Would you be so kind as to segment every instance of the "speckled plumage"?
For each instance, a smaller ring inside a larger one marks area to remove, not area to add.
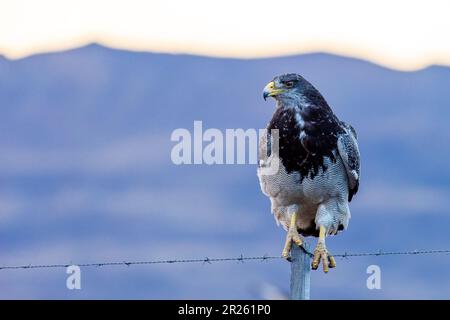
[[[277,102],[277,108],[267,127],[268,135],[260,138],[260,163],[258,169],[258,176],[262,192],[270,198],[273,213],[277,222],[288,228],[291,214],[296,211],[298,215],[297,228],[300,234],[307,236],[318,236],[318,225],[324,225],[328,234],[334,234],[347,227],[350,217],[349,202],[358,189],[360,174],[360,161],[355,129],[338,119],[318,90],[302,77],[294,73],[273,78],[275,88],[285,88],[275,98]],[[278,128],[279,135],[278,150],[270,144],[270,131]],[[273,174],[266,175],[263,169],[271,166],[279,160],[279,169]]]

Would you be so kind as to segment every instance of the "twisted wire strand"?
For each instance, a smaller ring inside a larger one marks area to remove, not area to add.
[[[175,259],[153,260],[131,261],[124,261],[120,262],[114,261],[87,263],[76,264],[72,263],[68,264],[38,264],[20,265],[0,266],[0,270],[7,270],[22,269],[26,270],[33,269],[62,268],[66,268],[72,265],[75,265],[79,267],[93,267],[116,266],[148,265],[165,264],[194,263],[210,264],[217,262],[227,262],[234,261],[238,262],[253,261],[259,261],[261,262],[270,260],[285,259],[281,256],[265,255],[259,256],[246,256],[242,255],[235,257],[209,258],[209,257],[193,259]],[[335,257],[348,258],[354,257],[375,256],[413,255],[440,254],[450,254],[450,249],[434,250],[436,249],[430,249],[426,250],[391,251],[383,251],[352,253],[346,252],[332,255]],[[303,248],[308,255],[312,256],[313,254]]]

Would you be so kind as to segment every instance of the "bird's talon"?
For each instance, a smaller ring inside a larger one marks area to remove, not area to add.
[[[329,254],[324,244],[325,243],[319,242],[317,245],[316,249],[314,250],[313,259],[311,266],[312,270],[317,270],[319,266],[320,263],[322,263],[324,273],[326,273],[330,270],[328,269],[336,267],[336,262],[333,256],[329,255]]]
[[[329,255],[329,267],[331,268],[335,268],[336,266],[336,262],[333,256]]]
[[[301,237],[296,229],[290,229],[287,234],[285,245],[282,254],[283,257],[289,261],[291,260],[290,254],[292,247],[293,242],[295,245],[300,246],[303,244],[303,238]]]

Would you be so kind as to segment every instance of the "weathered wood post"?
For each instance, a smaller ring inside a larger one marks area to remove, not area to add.
[[[294,244],[292,245],[291,256],[291,275],[290,298],[292,300],[310,300],[310,285],[311,263],[311,258],[309,252],[309,245],[305,242],[302,247],[300,247]]]

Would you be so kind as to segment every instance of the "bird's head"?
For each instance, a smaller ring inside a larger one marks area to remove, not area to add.
[[[297,74],[292,73],[290,74],[284,74],[276,77],[270,82],[266,85],[263,91],[263,97],[265,101],[268,97],[272,97],[278,101],[289,100],[296,100],[303,95],[304,90],[311,86],[303,77]]]

